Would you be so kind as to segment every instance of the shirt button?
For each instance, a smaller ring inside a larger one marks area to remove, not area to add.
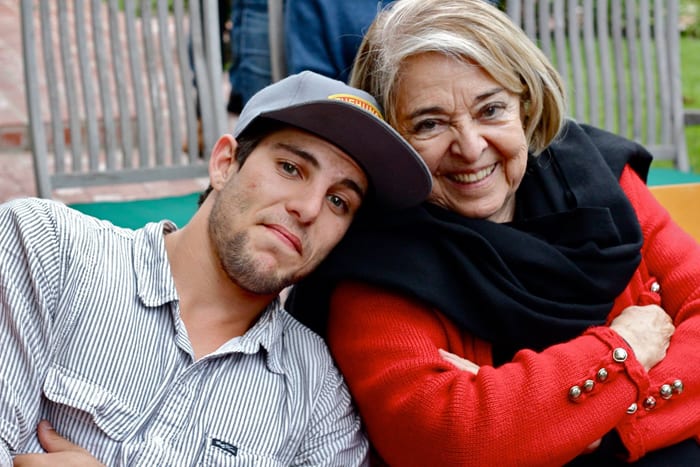
[[[627,351],[623,348],[615,348],[613,352],[613,360],[619,363],[625,362],[628,356]]]
[[[632,403],[627,409],[627,414],[633,414],[637,411],[638,407],[639,406],[635,403]]]
[[[583,385],[583,390],[586,392],[590,392],[594,389],[595,383],[594,381],[589,379],[590,380],[586,380]]]
[[[650,288],[650,290],[654,293],[659,293],[661,288],[659,283],[657,282],[653,282]]]

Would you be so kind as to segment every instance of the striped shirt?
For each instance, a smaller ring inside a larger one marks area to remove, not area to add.
[[[368,447],[346,386],[321,338],[295,320],[280,307],[279,299],[270,305],[250,330],[197,361],[179,313],[178,298],[164,246],[164,234],[177,228],[169,222],[152,223],[139,230],[126,230],[87,216],[52,201],[29,199],[0,204],[0,465],[10,465],[12,454],[42,451],[35,434],[39,419],[48,419],[59,433],[81,446],[107,465],[174,466],[204,465],[243,466],[329,465],[334,466],[366,465]]]

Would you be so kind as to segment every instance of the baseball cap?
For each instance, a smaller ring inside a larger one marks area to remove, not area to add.
[[[287,77],[262,89],[249,100],[241,111],[233,135],[238,138],[256,119],[265,118],[289,124],[329,141],[353,158],[367,174],[378,203],[385,207],[402,208],[413,206],[426,199],[432,188],[432,180],[429,170],[419,155],[384,119],[377,102],[370,94],[309,70]]]

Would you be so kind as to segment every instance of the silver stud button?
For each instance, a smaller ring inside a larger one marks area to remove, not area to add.
[[[639,406],[635,403],[632,403],[627,409],[627,414],[633,414],[637,411],[638,407]]]
[[[671,385],[669,384],[663,384],[660,388],[659,390],[660,394],[663,399],[667,399],[671,398],[673,390]]]
[[[672,383],[673,391],[677,393],[678,394],[682,393],[684,389],[684,386],[681,380],[679,378]]]
[[[601,382],[607,380],[608,376],[608,371],[604,368],[602,368],[598,370],[597,375],[597,379]]]
[[[654,293],[659,293],[661,289],[660,284],[657,282],[653,282],[650,288],[650,290]]]
[[[576,385],[571,387],[568,394],[571,401],[575,401],[576,400],[581,396],[582,392],[581,388]]]
[[[651,410],[655,408],[656,406],[656,399],[652,396],[648,396],[644,401],[643,405],[646,410]]]
[[[595,383],[593,380],[589,379],[585,381],[583,385],[583,390],[586,392],[590,392],[594,389]]]
[[[628,356],[627,351],[623,348],[615,348],[613,352],[613,360],[619,363],[625,362]]]

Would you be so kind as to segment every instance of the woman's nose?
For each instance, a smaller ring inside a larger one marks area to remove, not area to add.
[[[477,161],[488,146],[487,140],[484,137],[478,124],[472,121],[465,121],[455,125],[452,129],[454,138],[451,145],[451,151],[456,154],[471,162]]]

